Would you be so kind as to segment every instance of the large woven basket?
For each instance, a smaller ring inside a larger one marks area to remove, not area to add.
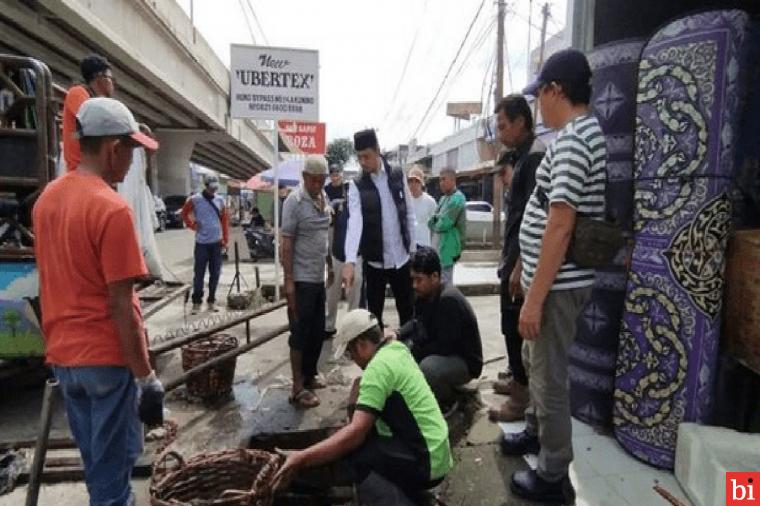
[[[231,449],[214,452],[202,453],[184,461],[180,455],[172,451],[164,453],[155,463],[150,488],[151,506],[271,506],[273,499],[272,480],[282,464],[283,460],[279,455],[259,450],[237,449]],[[178,465],[171,469],[167,468],[169,458],[175,459]]]
[[[186,385],[189,395],[208,401],[226,396],[231,393],[235,373],[236,357],[231,359],[192,376],[187,380]],[[238,347],[238,339],[228,334],[217,334],[182,347],[182,365],[184,372],[208,361],[214,357]]]

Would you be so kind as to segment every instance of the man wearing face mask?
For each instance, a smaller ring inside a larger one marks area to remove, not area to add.
[[[47,363],[51,365],[62,390],[69,425],[82,457],[90,505],[133,505],[134,501],[130,486],[131,469],[142,450],[143,423],[150,426],[163,424],[163,388],[150,365],[139,302],[132,286],[148,274],[134,226],[131,208],[111,187],[122,181],[131,163],[133,149],[140,146],[155,150],[159,144],[140,131],[130,111],[118,101],[107,98],[93,98],[83,104],[77,117],[82,158],[76,169],[48,184],[34,207],[35,254],[40,276],[40,291]]]
[[[194,254],[194,277],[192,299],[192,315],[200,312],[204,293],[203,289],[205,274],[207,267],[209,271],[209,289],[207,303],[209,312],[219,312],[216,303],[216,292],[221,271],[223,250],[226,250],[229,237],[229,219],[223,198],[216,195],[219,186],[217,178],[213,176],[207,176],[204,181],[205,187],[203,191],[190,197],[182,208],[182,217],[187,227],[195,231],[196,235]]]

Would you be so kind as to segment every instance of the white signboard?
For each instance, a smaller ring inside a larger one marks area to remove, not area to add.
[[[318,51],[286,48],[274,48],[232,44],[231,49],[231,72],[230,109],[232,118],[272,119],[287,120],[318,121],[318,74],[319,68]]]

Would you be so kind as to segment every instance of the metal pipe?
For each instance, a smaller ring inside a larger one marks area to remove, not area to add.
[[[249,351],[273,339],[289,330],[289,325],[285,324],[270,331],[253,341],[217,356],[208,361],[190,369],[171,381],[164,383],[164,388],[166,392],[170,391],[185,383],[192,375],[202,372]]]
[[[286,301],[282,300],[245,313],[238,317],[193,334],[159,344],[149,350],[152,357],[177,348],[183,345],[214,334],[232,327],[256,317],[263,315],[278,309],[286,305]]]
[[[40,425],[35,449],[33,462],[29,477],[26,500],[26,506],[36,506],[38,503],[38,499],[41,480],[47,449],[50,429],[58,391],[59,383],[56,379],[48,379],[45,385],[41,412],[40,417]]]
[[[251,319],[261,316],[285,306],[288,302],[284,301],[272,303],[244,313],[235,318],[223,322],[203,330],[168,341],[160,343],[148,351],[152,357],[177,348],[189,343],[215,334],[244,322],[249,323]]]

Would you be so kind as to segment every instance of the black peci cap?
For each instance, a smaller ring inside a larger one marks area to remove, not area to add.
[[[377,138],[376,133],[373,129],[368,129],[354,133],[354,148],[356,152],[366,149],[375,149],[379,148],[379,143]]]

